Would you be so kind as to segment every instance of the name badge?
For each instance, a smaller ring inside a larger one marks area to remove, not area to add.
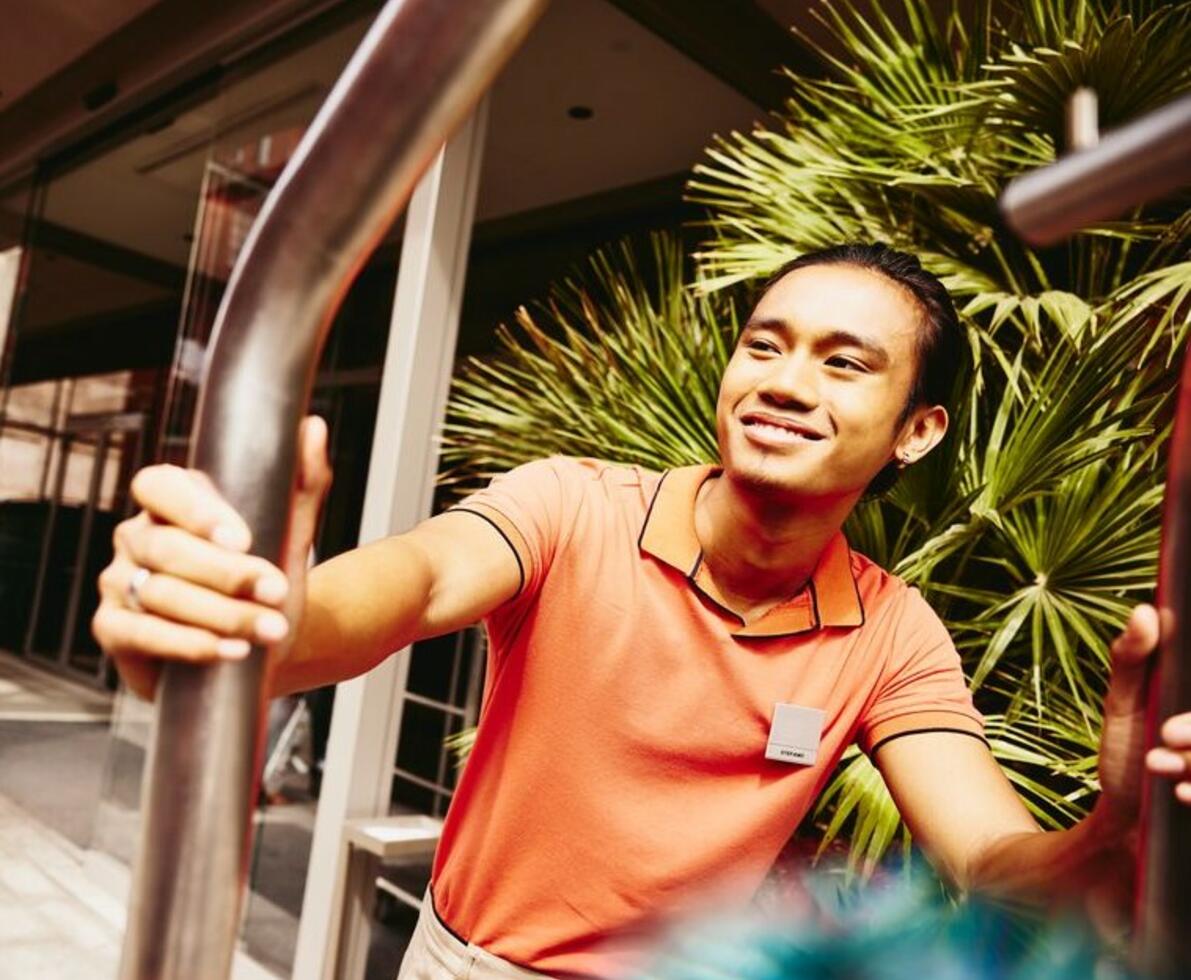
[[[824,718],[824,711],[788,703],[776,703],[765,753],[765,759],[803,765],[813,765],[817,759]]]

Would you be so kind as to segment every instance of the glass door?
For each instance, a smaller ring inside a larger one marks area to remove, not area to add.
[[[99,684],[107,684],[108,668],[90,631],[90,617],[98,602],[97,581],[99,571],[111,560],[114,526],[130,512],[127,475],[140,465],[144,451],[145,411],[135,408],[139,393],[133,371],[51,383],[48,426],[25,422],[25,433],[40,443],[40,464],[26,476],[37,483],[23,503],[28,525],[39,532],[30,539],[40,541],[35,556],[28,555],[28,612],[19,650],[25,655]],[[17,402],[45,400],[49,392],[17,392]]]

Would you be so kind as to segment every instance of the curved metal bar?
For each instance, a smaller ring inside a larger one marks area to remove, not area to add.
[[[207,473],[253,529],[253,552],[277,563],[283,555],[296,463],[296,437],[328,326],[354,275],[409,197],[420,173],[526,34],[547,0],[390,0],[333,89],[262,209],[233,273],[216,322],[195,427],[191,464]],[[251,844],[251,817],[262,756],[266,657],[258,648],[244,662],[206,666],[168,664],[158,689],[154,740],[147,763],[142,824],[120,972],[121,980],[173,980],[226,977],[230,971]]]
[[[1071,154],[1050,165],[1017,177],[1006,186],[999,206],[1008,226],[1027,242],[1035,246],[1052,245],[1087,225],[1118,217],[1132,207],[1160,198],[1191,183],[1191,94],[1186,95],[1112,132],[1106,133],[1095,146]]]

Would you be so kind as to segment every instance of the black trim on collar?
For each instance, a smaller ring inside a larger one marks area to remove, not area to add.
[[[644,537],[649,525],[650,519],[659,496],[664,482],[673,470],[668,470],[661,474],[647,510],[638,538],[638,546],[639,550],[644,550]]]
[[[856,576],[852,571],[852,552],[850,543],[845,537],[845,547],[847,548],[848,570],[852,581],[852,585],[856,600],[856,605],[860,612],[860,621],[859,626],[863,627],[866,624],[867,616],[865,605],[861,596],[858,582]]]
[[[806,585],[809,591],[814,619],[814,629],[822,628],[822,616],[820,611],[817,590],[812,572],[812,575],[807,579]]]

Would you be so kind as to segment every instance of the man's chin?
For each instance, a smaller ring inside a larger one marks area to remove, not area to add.
[[[779,501],[808,503],[815,502],[819,504],[852,496],[858,496],[837,480],[824,480],[828,468],[825,463],[793,458],[779,454],[733,454],[723,460],[724,475],[742,490],[756,496]]]
[[[769,496],[801,497],[814,492],[813,481],[800,467],[791,464],[791,460],[772,457],[725,462],[725,475],[742,488],[752,492]]]

